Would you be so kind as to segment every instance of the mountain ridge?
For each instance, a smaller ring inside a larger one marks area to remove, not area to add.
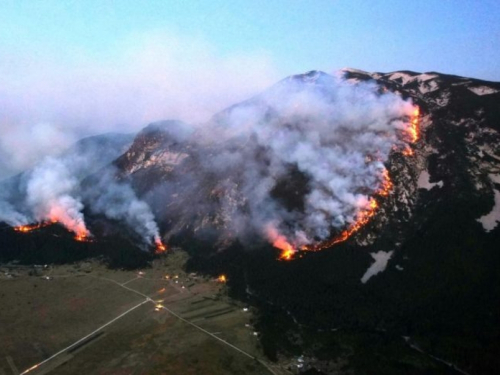
[[[205,136],[204,130],[179,122],[167,121],[151,125],[138,134],[130,148],[112,164],[120,178],[131,182],[139,196],[150,204],[158,220],[163,236],[170,244],[183,246],[191,255],[187,270],[212,274],[227,273],[230,295],[257,307],[259,315],[256,325],[264,351],[272,359],[302,355],[305,369],[314,368],[325,373],[416,374],[455,374],[454,366],[468,374],[494,374],[499,366],[500,310],[500,284],[496,270],[500,267],[500,256],[497,250],[500,237],[495,196],[500,190],[500,84],[433,72],[421,73],[406,71],[371,73],[350,69],[343,72],[344,78],[349,84],[376,85],[376,95],[392,91],[420,107],[420,138],[410,146],[412,155],[404,155],[401,149],[393,150],[384,164],[394,187],[386,196],[379,198],[379,208],[371,220],[345,241],[319,252],[306,252],[292,262],[278,261],[279,252],[257,235],[240,238],[234,235],[234,211],[245,209],[248,202],[241,190],[244,173],[231,159],[241,155],[266,159],[266,149],[250,147],[255,139],[245,134],[222,139],[229,156],[216,175],[208,173],[199,183],[189,177],[219,158],[217,133],[203,142],[191,142],[190,137]],[[232,134],[230,125],[245,126],[252,121],[272,120],[278,117],[276,108],[267,107],[261,97],[257,96],[220,112],[211,119],[217,129]],[[299,209],[309,191],[308,178],[297,168],[290,167],[284,177],[275,178],[272,196],[290,211]],[[288,83],[303,91],[340,79],[321,72],[312,71],[286,78],[270,88],[272,93]],[[262,110],[262,117],[236,117],[236,123],[227,116],[244,112],[253,105]],[[414,347],[454,365],[448,366],[418,351]],[[293,129],[294,121],[282,125]]]

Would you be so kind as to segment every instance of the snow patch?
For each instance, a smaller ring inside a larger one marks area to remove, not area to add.
[[[397,80],[401,79],[402,85],[405,85],[410,82],[417,78],[406,73],[396,72],[398,73],[394,73],[391,75],[389,77],[390,80]]]
[[[377,253],[369,253],[375,261],[367,270],[363,276],[362,275],[361,281],[364,285],[371,277],[385,270],[389,260],[392,257],[393,251],[386,252],[382,251],[378,251]]]
[[[422,189],[431,190],[434,186],[438,186],[440,189],[443,185],[443,181],[435,182],[437,183],[433,183],[429,182],[430,176],[427,170],[423,170],[420,174],[417,183],[418,188]]]
[[[475,87],[468,87],[469,90],[479,96],[491,94],[496,93],[500,91],[493,88],[486,86],[477,86]]]
[[[491,181],[495,183],[500,184],[500,174],[489,174],[489,177]]]
[[[421,74],[416,77],[419,80],[417,81],[423,82],[436,78],[438,78],[438,75],[434,74],[430,74],[424,73],[422,74]]]
[[[490,213],[481,217],[477,220],[482,224],[485,231],[488,232],[492,230],[497,226],[500,221],[500,192],[494,189],[494,199],[495,203]]]

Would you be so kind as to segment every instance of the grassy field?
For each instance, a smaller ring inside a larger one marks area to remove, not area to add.
[[[182,268],[187,256],[178,251],[154,262],[152,268],[136,271],[122,271],[110,270],[96,262],[63,266],[31,267],[0,265],[0,375],[19,374],[39,363],[29,374],[204,374],[279,374],[283,371],[269,366],[259,349],[257,334],[251,326],[251,313],[225,295],[225,283],[183,272]]]

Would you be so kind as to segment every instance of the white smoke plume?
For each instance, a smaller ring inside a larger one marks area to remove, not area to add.
[[[196,144],[195,159],[201,161],[201,166],[183,168],[183,174],[164,186],[168,196],[175,196],[175,200],[165,202],[165,217],[178,217],[178,222],[188,222],[187,217],[199,216],[201,227],[210,215],[215,215],[215,226],[222,227],[233,237],[252,239],[252,231],[268,237],[270,226],[274,226],[298,246],[329,238],[334,230],[342,229],[355,222],[360,211],[369,209],[371,196],[383,186],[386,171],[384,164],[394,148],[403,149],[410,140],[408,131],[414,106],[395,93],[383,92],[373,83],[354,84],[319,72],[312,72],[306,75],[291,77],[277,84],[263,94],[233,107],[217,115],[191,138],[191,142]],[[207,201],[193,203],[193,196],[202,196],[205,189]],[[212,191],[224,191],[215,200]]]
[[[88,202],[91,211],[96,214],[103,214],[110,219],[120,221],[124,221],[135,231],[142,237],[145,243],[150,244],[153,239],[157,243],[160,239],[160,233],[154,216],[149,205],[145,202],[139,199],[133,189],[128,183],[116,181],[112,169],[108,169],[104,175],[98,177],[98,181],[91,184],[85,191],[85,201]]]
[[[331,234],[352,224],[360,212],[368,208],[371,198],[384,184],[385,163],[393,149],[405,147],[410,140],[408,131],[414,106],[397,94],[382,91],[373,83],[354,84],[317,71],[283,80],[262,94],[217,114],[210,121],[195,127],[172,121],[148,128],[153,137],[164,127],[168,141],[153,159],[138,161],[154,166],[162,160],[180,160],[181,166],[163,169],[165,174],[154,181],[155,188],[139,198],[129,184],[115,180],[115,170],[96,174],[83,193],[77,186],[94,160],[88,155],[75,155],[63,162],[50,157],[34,170],[27,185],[27,202],[37,219],[50,218],[52,203],[62,208],[73,222],[84,226],[81,194],[91,212],[127,222],[147,243],[161,236],[149,205],[154,204],[170,236],[189,227],[197,233],[222,232],[226,237],[252,241],[257,233],[265,239],[271,227],[277,230],[277,237],[283,235],[297,245],[308,244],[329,238]],[[176,153],[182,157],[171,157]]]
[[[0,200],[0,222],[4,222],[11,226],[19,226],[28,224],[29,220],[26,216],[19,212],[8,202],[4,200]]]
[[[81,236],[88,236],[89,232],[86,227],[82,211],[83,205],[77,193],[78,189],[78,181],[74,176],[66,164],[62,160],[51,157],[47,157],[34,169],[28,182],[27,187],[27,205],[31,208],[34,218],[38,221],[49,221],[58,222],[62,224],[68,229]]]

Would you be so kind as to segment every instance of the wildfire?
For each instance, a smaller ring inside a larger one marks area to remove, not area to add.
[[[305,245],[300,248],[301,251],[317,251],[331,247],[334,245],[345,241],[367,224],[375,214],[379,206],[378,202],[375,198],[371,198],[368,203],[367,207],[360,210],[357,215],[355,222],[350,225],[347,229],[343,231],[337,236],[325,241],[312,245]],[[279,234],[273,226],[268,231],[268,236],[273,242],[273,246],[282,250],[281,254],[279,257],[280,260],[292,260],[297,252],[297,250],[288,242],[284,236]],[[388,196],[393,186],[387,169],[384,169],[382,173],[382,185],[376,193],[379,196]]]
[[[331,247],[336,244],[343,242],[350,238],[354,233],[358,231],[369,222],[372,217],[376,214],[379,204],[376,199],[372,197],[369,202],[366,208],[361,209],[358,213],[354,222],[346,229],[336,236],[326,241],[316,244],[300,246],[300,251],[317,251]],[[280,249],[281,253],[279,257],[280,260],[293,260],[298,250],[282,235],[280,235],[274,226],[269,226],[266,233],[268,238],[272,243],[274,247]],[[417,142],[420,136],[419,122],[420,108],[416,106],[410,117],[410,124],[407,130],[411,144]],[[394,186],[390,178],[388,170],[384,169],[382,173],[382,182],[375,195],[382,197],[387,197]],[[408,146],[401,152],[406,156],[411,156],[415,152]]]
[[[49,225],[46,223],[36,223],[38,224],[26,225],[25,225],[14,227],[14,230],[18,232],[27,233],[32,231],[43,227],[44,226]]]
[[[369,222],[371,218],[375,215],[378,205],[377,201],[373,198],[371,198],[368,207],[358,213],[356,221],[347,229],[342,232],[337,236],[329,240],[313,245],[307,245],[302,248],[302,250],[309,251],[318,251],[327,248],[331,247],[336,244],[345,241],[349,238],[356,232]]]
[[[413,156],[414,154],[413,150],[409,147],[406,147],[402,152],[403,155],[406,156]]]
[[[277,258],[280,260],[292,260],[294,256],[297,251],[287,240],[285,236],[281,235],[273,224],[269,224],[266,229],[266,235],[274,247],[281,250],[281,255]]]
[[[419,122],[420,110],[418,106],[416,106],[412,114],[410,122],[410,126],[408,130],[409,133],[411,138],[410,139],[412,143],[414,143],[418,140],[420,135],[419,132]]]
[[[63,208],[58,206],[55,206],[51,208],[49,216],[49,221],[52,223],[59,223],[63,225],[66,229],[75,233],[75,237],[74,237],[76,241],[85,242],[89,241],[90,233],[81,219],[75,218],[68,214]]]
[[[382,176],[383,180],[382,185],[377,194],[381,196],[388,196],[393,187],[393,184],[391,180],[387,169],[383,169]]]
[[[28,233],[41,228],[60,222],[54,217],[51,217],[50,221],[46,221],[34,224],[29,225],[25,225],[14,227],[15,231],[23,233]],[[81,242],[89,242],[91,241],[89,237],[91,233],[86,229],[84,225],[75,227],[72,229],[65,225],[66,228],[75,232],[74,240]]]
[[[280,260],[289,260],[293,259],[294,256],[297,251],[285,238],[284,236],[279,236],[273,243],[274,247],[281,250],[281,253],[279,257]]]
[[[91,242],[91,241],[88,235],[88,231],[87,233],[77,233],[74,238],[76,241],[83,242]]]
[[[217,281],[220,283],[226,283],[227,281],[227,279],[225,275],[223,274],[221,275],[217,278]]]
[[[156,254],[160,254],[166,251],[167,249],[166,245],[164,245],[160,238],[156,238],[155,241],[156,248],[155,251]]]

